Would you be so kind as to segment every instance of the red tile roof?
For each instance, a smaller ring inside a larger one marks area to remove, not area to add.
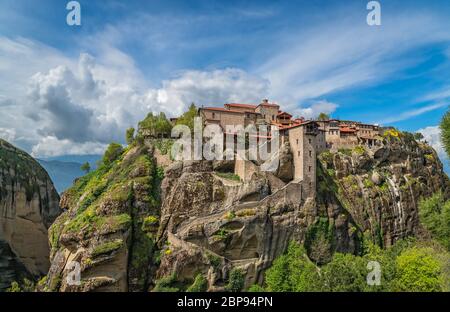
[[[245,108],[249,108],[254,109],[258,106],[250,104],[231,103],[227,103],[226,105],[225,103],[225,106],[238,107]]]
[[[199,109],[203,110],[218,111],[225,112],[229,112],[234,113],[243,114],[246,112],[241,111],[225,109],[226,108],[214,107],[203,107]]]
[[[280,111],[282,112],[279,112],[277,116],[285,115],[291,117],[292,117],[292,115],[288,113],[284,112]]]

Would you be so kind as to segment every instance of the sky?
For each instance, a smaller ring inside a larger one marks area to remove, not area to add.
[[[381,26],[368,26],[367,21],[367,0],[327,1],[166,1],[121,1],[79,0],[81,7],[81,26],[69,26],[66,22],[66,0],[2,0],[0,7],[0,136],[38,157],[102,153],[106,145],[113,141],[124,142],[125,129],[134,126],[150,112],[164,112],[170,117],[180,115],[192,101],[199,106],[221,106],[226,102],[258,103],[264,98],[277,103],[285,110],[311,119],[323,111],[336,118],[394,126],[406,131],[421,132],[438,152],[443,162],[448,162],[441,144],[438,125],[450,102],[450,2],[446,0],[397,0],[381,1]]]

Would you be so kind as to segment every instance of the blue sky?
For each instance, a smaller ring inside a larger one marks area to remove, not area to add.
[[[66,0],[21,1],[3,0],[0,15],[0,135],[39,157],[69,154],[83,154],[99,152],[112,140],[123,141],[124,129],[135,124],[149,111],[163,111],[170,115],[178,115],[192,101],[200,105],[221,105],[226,102],[256,102],[266,97],[295,114],[311,117],[324,110],[336,117],[395,126],[408,131],[422,131],[440,154],[444,156],[439,140],[439,120],[448,107],[450,98],[450,1],[381,1],[382,26],[371,27],[366,24],[367,1],[118,1],[81,0],[82,27],[66,26]]]

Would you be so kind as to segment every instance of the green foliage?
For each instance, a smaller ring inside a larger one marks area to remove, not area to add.
[[[418,132],[417,132],[412,135],[414,135],[414,139],[418,141],[422,140],[423,138],[424,140],[424,137],[422,133]]]
[[[133,127],[126,129],[126,142],[128,145],[132,144],[134,140],[134,136],[135,130]]]
[[[108,254],[119,249],[123,246],[123,240],[121,239],[115,239],[117,240],[107,242],[99,245],[94,248],[92,252],[92,257],[96,257],[100,255]]]
[[[35,284],[31,281],[26,278],[24,278],[20,285],[17,281],[14,281],[12,282],[10,287],[6,289],[6,292],[34,292],[35,290]]]
[[[162,278],[156,281],[155,286],[153,290],[155,292],[177,292],[181,290],[176,286],[177,279],[176,281],[176,276],[177,275],[173,274],[172,275],[165,277]]]
[[[153,141],[154,146],[160,151],[162,155],[166,155],[171,153],[170,152],[175,141],[175,140],[168,138],[158,138]]]
[[[237,268],[233,268],[230,273],[230,274],[227,286],[226,285],[226,290],[232,292],[240,292],[244,286],[245,281],[243,271]]]
[[[315,291],[319,290],[316,283],[319,279],[318,270],[314,264],[307,257],[305,249],[295,242],[291,242],[289,246],[286,254],[282,255],[275,260],[271,268],[266,271],[266,277],[267,291],[279,292],[298,291],[298,292]]]
[[[151,111],[145,119],[138,123],[139,131],[138,129],[139,134],[146,136],[150,136],[155,138],[164,137],[169,137],[171,132],[172,126],[171,122],[168,120],[163,112],[161,112],[157,115],[153,115]]]
[[[417,242],[409,239],[397,242],[392,248],[383,249],[371,243],[367,243],[364,254],[360,256],[349,254],[335,253],[331,261],[319,268],[314,265],[308,258],[305,251],[301,245],[292,242],[289,247],[287,253],[277,258],[266,272],[265,279],[266,286],[265,291],[321,291],[336,292],[340,291],[349,292],[406,291],[448,291],[450,284],[450,255],[438,244],[432,241]],[[380,285],[369,285],[367,281],[368,275],[375,268],[367,265],[373,261],[378,262],[381,270]]]
[[[443,117],[440,123],[441,135],[441,139],[445,150],[448,156],[450,157],[450,108]]]
[[[115,161],[117,159],[120,157],[123,151],[122,145],[114,142],[110,144],[106,150],[102,159],[103,164],[108,165]]]
[[[199,274],[201,273],[197,274],[192,285],[188,287],[186,291],[189,292],[204,292],[207,290],[208,286],[206,278],[201,274]]]
[[[86,174],[90,172],[91,168],[90,164],[88,163],[90,162],[86,162],[79,168],[86,173]]]
[[[356,145],[353,149],[353,153],[354,152],[359,155],[363,155],[365,152],[365,148],[363,146],[359,145],[357,147]]]
[[[248,292],[265,292],[265,289],[263,287],[256,284],[252,285],[248,290]]]
[[[323,121],[331,119],[329,118],[331,117],[327,114],[322,112],[323,113],[320,113],[317,119],[320,121]]]
[[[323,264],[329,262],[331,259],[333,251],[334,239],[334,225],[329,222],[328,218],[324,217],[320,217],[307,231],[305,241],[305,247],[307,251],[308,255],[312,260],[318,264]]]
[[[188,111],[186,112],[181,116],[177,119],[176,125],[184,125],[188,126],[191,130],[191,132],[193,132],[194,126],[194,119],[197,115],[197,109],[194,103],[192,103],[189,107]]]
[[[450,200],[445,200],[444,196],[440,191],[429,198],[423,199],[419,202],[419,217],[421,222],[424,226],[432,235],[438,241],[450,251]]]
[[[240,177],[237,175],[233,173],[227,172],[215,172],[216,175],[222,178],[223,178],[240,182]]]
[[[338,152],[344,155],[351,156],[352,152],[352,150],[347,148],[340,148],[339,147]]]
[[[442,291],[442,284],[443,280],[441,268],[441,264],[439,262],[433,255],[433,250],[430,248],[420,248],[414,247],[403,252],[397,259],[397,270],[396,279],[394,283],[396,290],[400,291],[417,292],[431,292]]]

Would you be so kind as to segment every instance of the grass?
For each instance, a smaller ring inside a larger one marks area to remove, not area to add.
[[[119,249],[123,246],[123,241],[122,239],[118,239],[116,240],[104,243],[95,247],[92,252],[92,256],[95,257],[105,254],[108,254]]]
[[[240,177],[237,175],[233,173],[228,173],[216,172],[215,174],[220,177],[223,178],[236,181],[239,182],[240,182]]]

